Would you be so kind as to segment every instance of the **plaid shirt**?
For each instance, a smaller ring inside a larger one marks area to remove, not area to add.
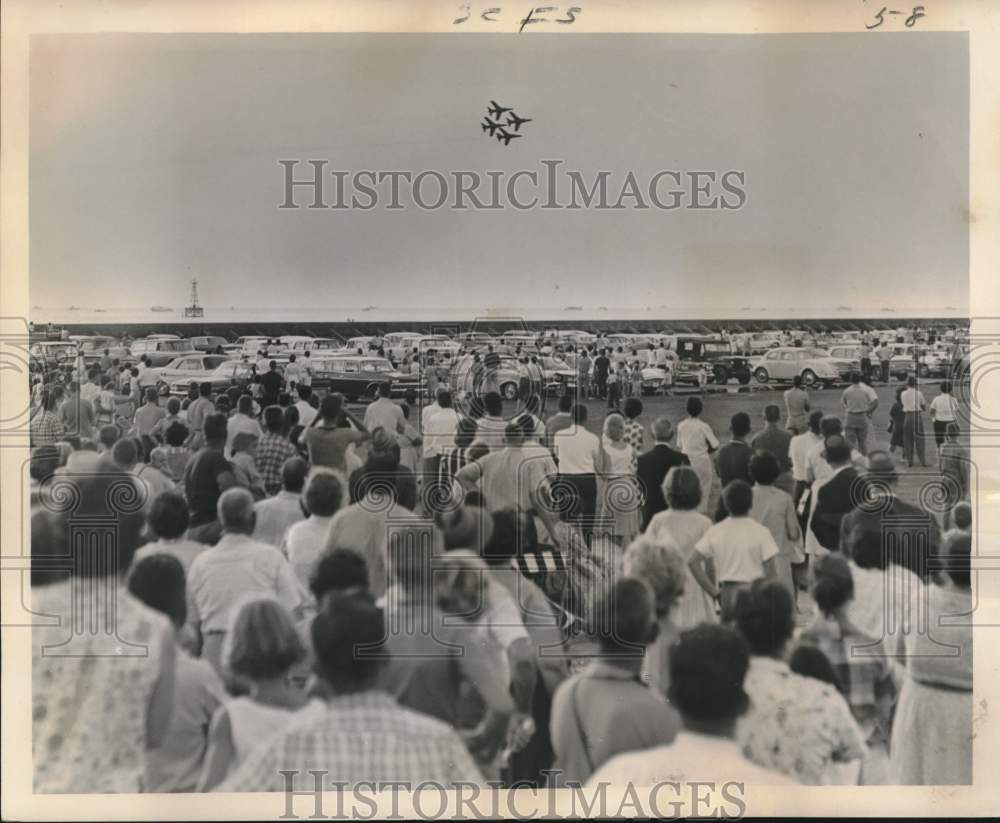
[[[896,694],[891,665],[885,657],[881,656],[881,645],[873,646],[874,641],[862,634],[852,633],[845,636],[837,622],[821,618],[801,634],[801,641],[815,645],[827,658],[838,675],[844,696],[848,703],[855,718],[868,740],[880,729],[888,733],[888,717],[884,717],[879,705],[888,699],[890,703]]]
[[[65,436],[65,429],[58,415],[51,411],[44,410],[37,412],[30,420],[30,440],[32,446],[55,444]]]
[[[283,463],[290,458],[298,456],[297,450],[287,438],[271,432],[265,432],[258,442],[256,456],[257,468],[263,479],[265,491],[270,495],[276,494],[281,488],[281,472]]]
[[[309,770],[327,771],[322,789],[331,790],[330,782],[346,783],[402,781],[414,785],[430,780],[449,787],[461,782],[483,783],[483,779],[464,745],[451,727],[432,717],[403,708],[388,694],[377,690],[332,698],[324,715],[318,722],[315,715],[292,724],[286,731],[268,739],[266,745],[258,746],[249,756],[216,790],[223,792],[313,790],[314,782]],[[281,771],[295,772],[286,778]]]

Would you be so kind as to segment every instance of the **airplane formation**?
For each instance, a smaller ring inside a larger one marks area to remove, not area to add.
[[[496,101],[491,100],[487,111],[487,115],[481,125],[483,133],[488,132],[488,137],[495,137],[506,146],[513,140],[524,136],[519,133],[522,125],[532,121],[532,118],[525,118],[517,116],[513,108],[500,106]]]

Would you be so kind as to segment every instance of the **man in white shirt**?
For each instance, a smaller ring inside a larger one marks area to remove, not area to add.
[[[553,496],[558,497],[559,493],[572,495],[573,502],[567,507],[570,520],[579,524],[586,538],[592,533],[597,506],[597,477],[605,472],[607,459],[599,437],[586,429],[587,407],[578,403],[572,410],[574,425],[556,432],[552,438],[554,455],[558,464],[558,492],[553,489]]]
[[[916,387],[916,379],[912,376],[907,378],[907,388],[901,393],[900,400],[904,413],[904,455],[909,467],[913,467],[914,451],[919,459],[921,466],[926,467],[924,444],[924,429],[922,413],[928,407],[924,396]]]
[[[294,405],[299,413],[299,423],[305,429],[309,428],[317,415],[319,411],[311,405],[312,390],[310,386],[303,383],[297,386],[298,399]]]
[[[307,387],[311,388],[313,376],[313,369],[310,351],[307,349],[304,353],[304,359],[300,366],[299,379],[299,383],[300,387]]]
[[[289,355],[289,361],[285,366],[283,376],[290,390],[294,389],[294,385],[299,383],[301,376],[301,366],[297,361],[297,355],[293,353]]]
[[[507,425],[505,448],[491,452],[461,468],[456,474],[456,480],[468,490],[478,485],[483,495],[485,506],[492,513],[509,509],[540,516],[550,534],[555,536],[557,521],[547,500],[549,479],[556,474],[556,466],[548,450],[536,442],[526,442],[526,432],[519,423],[513,422]]]
[[[245,488],[229,488],[219,497],[217,510],[223,533],[217,544],[201,553],[192,561],[188,578],[188,626],[202,641],[202,656],[220,669],[221,650],[232,612],[246,598],[255,596],[276,598],[294,615],[302,605],[303,597],[289,564],[276,548],[252,539],[256,520],[253,497]]]
[[[241,395],[237,402],[237,412],[227,420],[227,439],[225,453],[227,459],[231,458],[233,441],[238,434],[245,433],[253,435],[259,439],[263,436],[263,432],[258,422],[253,416],[253,398],[248,395]]]
[[[426,452],[426,430],[429,419],[442,409],[440,402],[440,396],[446,389],[439,389],[435,396],[434,402],[424,407],[421,412],[421,427],[425,436],[425,454]]]
[[[382,427],[386,432],[392,435],[402,434],[405,430],[405,418],[401,408],[391,400],[391,383],[387,381],[380,384],[378,390],[379,397],[367,407],[364,418],[364,426],[369,432],[374,432],[376,428]]]
[[[300,456],[286,459],[281,468],[282,488],[275,496],[258,501],[255,505],[256,523],[253,539],[280,548],[286,531],[293,524],[305,519],[305,514],[302,509],[302,491],[309,465]]]
[[[342,476],[332,469],[316,468],[309,475],[303,498],[305,506],[309,513],[308,517],[292,525],[286,530],[281,545],[281,550],[287,558],[296,577],[306,592],[311,592],[310,583],[329,534],[331,521],[343,502],[345,495],[345,488]]]
[[[671,744],[618,755],[597,770],[586,783],[587,788],[597,788],[603,785],[645,787],[674,784],[680,800],[693,796],[685,784],[702,783],[716,787],[735,782],[757,786],[797,784],[791,777],[758,766],[744,756],[735,740],[737,720],[747,711],[749,700],[743,684],[750,664],[745,642],[732,629],[718,625],[702,624],[683,633],[670,652],[670,705],[680,712],[683,728]],[[664,796],[664,808],[650,809],[653,815],[676,816],[678,811],[667,803]]]
[[[444,450],[455,446],[455,437],[458,427],[459,416],[452,406],[452,396],[450,391],[442,389],[437,392],[436,402],[425,408],[422,413],[423,457],[424,478],[438,478],[441,455]]]
[[[862,381],[859,373],[853,372],[851,376],[851,384],[842,394],[841,402],[845,410],[844,435],[861,454],[867,454],[866,442],[870,431],[869,420],[878,406],[878,396],[874,389]]]
[[[944,441],[948,423],[957,422],[958,408],[958,402],[951,393],[951,382],[945,381],[940,384],[940,394],[931,401],[930,408],[930,415],[933,425],[935,440],[939,454]],[[81,397],[83,392],[81,388]]]

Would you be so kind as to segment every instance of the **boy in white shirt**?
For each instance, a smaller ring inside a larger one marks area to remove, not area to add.
[[[695,546],[695,551],[688,562],[691,572],[699,584],[713,599],[720,601],[722,621],[733,619],[739,591],[748,588],[755,580],[766,577],[772,580],[779,580],[780,569],[778,563],[779,550],[770,531],[749,516],[753,501],[753,491],[749,484],[738,479],[729,483],[723,491],[722,496],[728,516],[708,529]],[[715,581],[710,578],[706,567],[709,560],[713,562]]]

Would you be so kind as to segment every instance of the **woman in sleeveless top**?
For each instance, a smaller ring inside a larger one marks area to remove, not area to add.
[[[220,783],[260,744],[276,733],[285,730],[293,723],[324,711],[321,701],[309,699],[293,674],[295,667],[305,658],[307,653],[289,612],[276,599],[260,598],[245,602],[235,613],[232,624],[226,634],[222,655],[223,668],[229,690],[235,695],[216,711],[210,727],[208,748],[198,790],[209,791]]]

